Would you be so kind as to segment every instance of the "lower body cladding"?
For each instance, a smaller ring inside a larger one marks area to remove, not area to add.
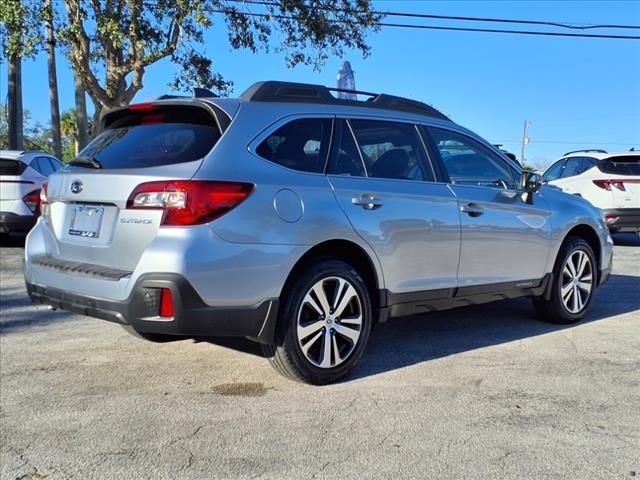
[[[73,312],[133,327],[137,332],[187,336],[191,337],[206,336],[222,336],[249,337],[263,343],[272,343],[278,310],[278,299],[266,300],[252,307],[238,307],[228,308],[207,306],[185,277],[175,274],[149,274],[140,276],[129,298],[123,301],[114,301],[75,294],[54,288],[26,282],[27,290],[32,301]],[[161,295],[167,290],[171,292],[170,297],[171,316],[161,316]]]
[[[10,212],[0,212],[0,234],[13,232],[28,233],[35,224],[37,219],[34,215],[20,215]]]
[[[604,215],[605,221],[611,232],[615,233],[618,232],[640,232],[640,208],[622,208],[620,209],[604,209]]]

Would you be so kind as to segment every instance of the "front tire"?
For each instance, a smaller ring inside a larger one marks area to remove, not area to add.
[[[583,238],[573,237],[568,237],[560,249],[553,271],[553,284],[551,288],[551,294],[548,300],[542,297],[534,298],[533,303],[540,318],[546,321],[559,324],[573,324],[583,319],[593,299],[597,282],[597,273],[595,255],[590,245]]]
[[[283,294],[276,335],[276,345],[264,345],[263,351],[276,371],[289,378],[303,382],[318,385],[334,382],[346,376],[356,367],[362,356],[372,328],[372,308],[368,290],[363,279],[353,267],[341,261],[322,260],[309,267],[286,287]]]

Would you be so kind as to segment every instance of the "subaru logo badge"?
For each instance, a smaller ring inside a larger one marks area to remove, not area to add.
[[[71,183],[70,189],[72,193],[76,194],[80,193],[83,189],[83,185],[81,181],[76,180]]]

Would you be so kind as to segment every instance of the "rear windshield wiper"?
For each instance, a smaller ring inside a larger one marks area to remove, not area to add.
[[[102,163],[96,159],[92,157],[86,156],[79,156],[70,161],[68,165],[85,167],[99,169],[103,168]]]

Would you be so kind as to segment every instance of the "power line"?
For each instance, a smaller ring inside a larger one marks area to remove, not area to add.
[[[381,22],[376,25],[383,27],[451,31],[460,31],[490,33],[515,34],[524,35],[584,38],[615,39],[636,40],[640,40],[640,36],[624,35],[602,34],[572,33],[553,32],[518,30],[493,29],[465,27],[451,27],[411,24]],[[240,12],[241,15],[274,19],[293,20],[298,20],[297,17],[287,15],[247,12]],[[332,19],[327,21],[331,23],[352,24],[356,22],[346,20]],[[211,13],[219,13],[226,14],[229,10],[212,10]],[[230,0],[233,1],[244,1],[242,0]]]
[[[612,29],[640,29],[640,25],[600,24],[575,24],[559,22],[534,20],[494,18],[438,15],[391,11],[373,11],[372,13],[386,16],[390,16],[410,18],[417,18],[451,20],[458,21],[470,21],[496,23],[522,24],[533,25],[540,25],[582,30],[603,28]],[[260,0],[227,0],[231,2],[275,7],[280,6],[279,2]],[[330,7],[317,7],[315,8],[332,11],[337,11],[349,13],[363,13],[357,10],[332,8]]]

